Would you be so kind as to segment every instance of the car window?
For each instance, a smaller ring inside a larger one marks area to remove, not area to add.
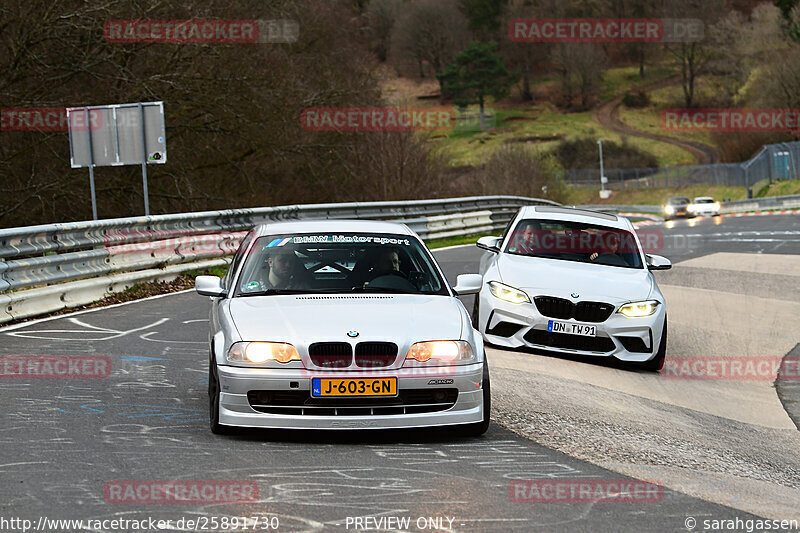
[[[357,233],[324,233],[316,234],[271,235],[258,238],[248,253],[236,286],[235,296],[296,293],[376,292],[423,294],[449,294],[445,284],[434,265],[431,255],[419,240],[407,235]]]
[[[503,231],[500,238],[500,243],[504,242],[511,228],[514,224],[515,219],[516,215],[510,219]]]
[[[714,200],[710,198],[697,198],[694,203],[699,204],[710,204],[714,203]]]
[[[629,231],[622,229],[571,221],[527,219],[519,222],[515,227],[504,251],[510,254],[606,265],[628,268],[643,268],[639,247],[634,235]]]
[[[683,205],[691,203],[689,198],[680,197],[678,198],[670,198],[667,203],[670,205]]]
[[[250,244],[255,237],[255,231],[250,231],[242,240],[240,245],[233,257],[233,258],[226,274],[223,279],[222,283],[224,288],[229,291],[231,287],[231,280],[236,275],[236,271],[240,265]]]

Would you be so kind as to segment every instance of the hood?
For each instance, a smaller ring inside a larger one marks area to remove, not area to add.
[[[462,331],[461,313],[455,298],[436,295],[358,295],[277,295],[233,298],[229,302],[229,311],[242,340],[288,342],[299,348],[317,342],[346,341],[350,342],[375,341],[388,341],[396,343],[401,350],[407,350],[413,342],[427,340],[460,339]],[[352,339],[346,334],[351,331],[358,331],[358,337]]]
[[[518,256],[501,254],[497,264],[501,282],[523,290],[532,298],[538,295],[547,295],[570,299],[570,294],[574,292],[580,295],[579,300],[602,301],[616,304],[647,299],[652,291],[652,277],[647,269],[631,269],[551,259]]]

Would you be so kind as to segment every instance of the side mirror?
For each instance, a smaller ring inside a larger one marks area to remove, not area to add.
[[[454,291],[459,295],[475,294],[481,291],[482,283],[482,276],[478,274],[462,274],[457,276],[457,282],[455,287],[453,287]]]
[[[195,289],[197,293],[204,296],[217,297],[223,297],[227,295],[227,291],[224,290],[221,283],[222,281],[218,276],[197,276],[195,279]]]
[[[668,270],[672,268],[672,264],[670,260],[662,256],[646,254],[647,265],[648,269],[652,271],[659,270]]]
[[[488,251],[496,253],[500,251],[501,239],[500,237],[493,237],[485,237],[479,238],[476,244],[477,247]]]

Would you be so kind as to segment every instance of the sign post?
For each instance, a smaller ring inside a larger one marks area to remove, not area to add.
[[[93,168],[94,166],[93,161],[92,140],[90,122],[90,113],[88,108],[84,108],[85,114],[85,120],[87,135],[88,159],[89,165],[90,185],[91,197],[93,220],[98,220],[95,185]],[[70,134],[71,136],[71,129]]]
[[[93,210],[93,216],[97,220],[94,177],[94,167],[101,166],[141,165],[145,216],[149,216],[149,197],[147,175],[147,164],[165,164],[167,160],[163,102],[141,102],[137,103],[94,106],[67,109],[70,145],[70,160],[72,168],[89,167]],[[87,135],[77,135],[80,129],[78,120],[74,120],[79,113],[86,118]]]
[[[145,150],[142,150],[142,158],[141,162],[143,186],[144,205],[145,211],[145,216],[149,216],[149,199],[147,179],[147,154]],[[141,140],[142,146],[146,146],[146,139],[145,118],[142,103],[138,103],[138,108],[141,120]]]

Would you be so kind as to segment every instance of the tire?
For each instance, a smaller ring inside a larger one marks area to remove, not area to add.
[[[667,341],[667,320],[665,315],[665,320],[663,326],[661,340],[658,352],[656,354],[651,360],[641,363],[640,367],[645,370],[655,372],[660,372],[664,366],[665,360]]]
[[[484,411],[483,421],[464,425],[459,428],[460,435],[467,437],[478,437],[486,433],[490,425],[491,399],[490,379],[488,366],[488,362],[484,352],[483,383],[483,413]]]
[[[227,435],[233,433],[233,428],[229,426],[221,425],[219,421],[220,390],[216,360],[212,352],[209,365],[208,385],[209,405],[209,425],[212,433],[219,435]]]

